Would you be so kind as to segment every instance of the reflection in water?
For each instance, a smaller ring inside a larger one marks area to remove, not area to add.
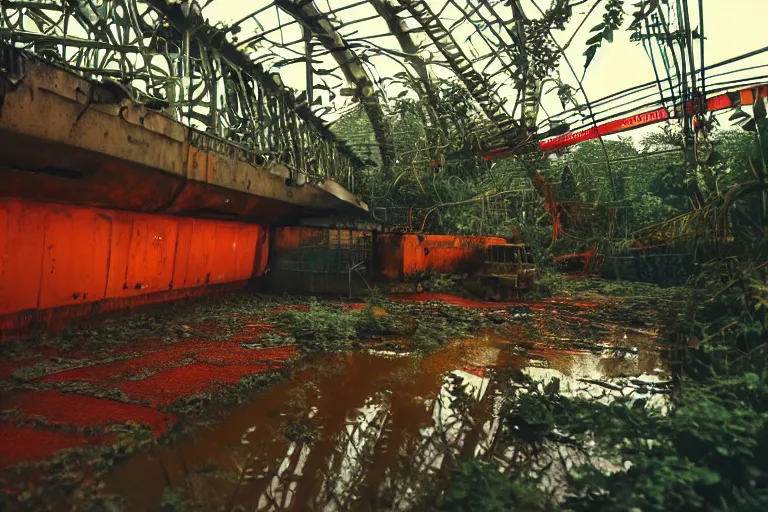
[[[436,479],[446,475],[456,460],[491,454],[508,471],[534,455],[527,445],[510,445],[498,435],[502,396],[509,392],[511,370],[526,373],[535,379],[559,377],[563,393],[605,396],[622,392],[630,376],[664,376],[666,366],[654,345],[651,333],[622,333],[618,344],[616,333],[610,333],[606,348],[598,353],[581,350],[558,350],[544,343],[536,343],[526,352],[503,336],[488,335],[451,345],[437,353],[421,358],[396,356],[379,352],[315,357],[291,379],[263,392],[228,416],[222,423],[175,447],[133,457],[109,475],[105,492],[121,494],[129,499],[131,510],[156,509],[166,488],[183,488],[194,502],[206,504],[207,510],[241,504],[249,510],[302,509],[328,510],[407,509],[415,506]],[[565,454],[558,447],[551,447],[550,458]],[[563,475],[549,474],[552,485]]]

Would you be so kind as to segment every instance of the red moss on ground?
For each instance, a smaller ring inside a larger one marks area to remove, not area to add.
[[[230,342],[207,342],[193,340],[175,344],[164,350],[143,355],[138,357],[106,364],[89,366],[67,370],[42,377],[38,381],[47,383],[62,382],[87,382],[97,384],[107,381],[122,381],[126,379],[146,375],[181,364],[186,360],[228,365],[267,361],[281,363],[295,354],[295,347],[289,346],[270,349],[247,349]]]
[[[281,364],[296,353],[296,346],[290,345],[281,347],[260,349],[249,349],[238,346],[232,346],[228,344],[221,344],[218,346],[208,348],[197,353],[194,359],[199,362],[221,365],[238,365],[251,364],[259,362],[277,364]]]
[[[180,398],[214,391],[223,385],[234,385],[244,376],[268,371],[270,367],[265,364],[259,364],[220,366],[198,363],[167,369],[143,380],[121,382],[117,387],[132,399],[143,401],[154,407],[168,406]]]
[[[11,378],[14,372],[18,369],[25,366],[29,366],[34,364],[38,361],[0,361],[0,380],[3,380]]]
[[[172,345],[165,345],[162,349],[125,360],[73,369],[42,377],[39,381],[53,383],[77,381],[93,383],[105,389],[114,388],[122,390],[129,399],[146,403],[153,407],[167,406],[181,398],[217,390],[223,386],[236,384],[247,375],[264,372],[280,366],[297,352],[293,345],[262,349],[248,349],[231,342],[208,342],[190,340]],[[178,419],[175,415],[154,410],[145,406],[54,391],[27,391],[4,397],[3,410],[17,409],[29,419],[39,418],[44,424],[41,428],[19,427],[12,424],[0,424],[0,435],[3,439],[4,447],[0,454],[0,467],[16,464],[23,461],[35,462],[49,458],[58,450],[112,442],[115,436],[88,436],[47,430],[52,426],[86,427],[133,422],[148,425],[156,436],[162,435]],[[4,361],[2,369],[7,375],[19,366],[40,361]],[[159,348],[155,341],[144,348]]]
[[[419,293],[417,294],[404,294],[392,295],[390,298],[395,301],[412,302],[443,301],[447,304],[465,307],[475,309],[497,309],[511,306],[526,307],[534,311],[545,311],[557,306],[567,306],[584,309],[593,309],[600,306],[598,303],[577,301],[566,297],[559,297],[537,301],[530,302],[514,301],[483,301],[471,299],[449,294],[427,293]]]
[[[0,452],[0,468],[24,462],[38,462],[50,458],[60,449],[109,444],[117,438],[113,435],[84,435],[83,432],[99,433],[104,431],[100,427],[131,422],[149,426],[155,436],[163,435],[178,419],[176,415],[154,409],[169,405],[183,398],[215,391],[238,384],[243,377],[281,367],[297,353],[294,345],[256,349],[245,348],[241,343],[253,342],[266,333],[278,332],[264,317],[247,315],[239,319],[240,326],[233,334],[230,327],[215,319],[179,326],[193,337],[171,344],[158,337],[117,344],[105,343],[93,351],[72,351],[70,347],[41,347],[19,356],[18,360],[6,358],[0,360],[0,380],[10,379],[17,370],[42,363],[41,368],[55,356],[71,360],[80,359],[83,366],[53,373],[35,379],[34,383],[44,383],[49,387],[75,382],[89,383],[101,390],[121,390],[129,403],[52,390],[19,390],[1,394],[0,411],[14,411],[0,427],[4,447]],[[295,306],[282,309],[308,310],[307,306]],[[32,424],[16,425],[17,417]]]
[[[246,325],[239,329],[230,337],[230,341],[236,343],[247,343],[255,341],[267,332],[272,332],[275,330],[273,326],[261,323],[251,323]]]
[[[8,379],[12,377],[15,371],[22,368],[33,366],[46,359],[53,357],[66,357],[71,359],[80,358],[83,354],[82,352],[65,354],[59,349],[54,347],[44,346],[35,350],[37,357],[29,357],[16,360],[10,359],[0,360],[0,380]]]
[[[212,343],[196,340],[169,345],[166,349],[129,359],[98,365],[82,367],[55,373],[39,378],[40,382],[65,382],[70,381],[99,383],[106,380],[124,377],[132,377],[161,369],[178,363],[193,356],[200,351],[208,347]]]
[[[134,341],[105,350],[107,353],[113,356],[127,356],[135,354],[141,354],[162,351],[170,346],[168,343],[158,338]]]
[[[115,401],[90,397],[71,393],[63,393],[51,391],[32,391],[12,396],[6,403],[5,409],[17,408],[28,417],[38,417],[53,425],[71,425],[82,427],[124,423],[131,421],[150,426],[156,436],[163,435],[169,426],[177,421],[176,415],[156,411],[139,405],[127,404]]]
[[[208,320],[189,324],[185,326],[183,326],[194,333],[194,334],[199,335],[211,336],[226,337],[227,332],[223,323],[218,320]]]
[[[113,440],[115,436],[90,436],[22,427],[4,424],[0,424],[0,437],[3,441],[3,448],[0,452],[0,467],[5,467],[24,462],[36,462],[50,458],[57,452],[63,449],[80,447],[89,444],[107,444]]]

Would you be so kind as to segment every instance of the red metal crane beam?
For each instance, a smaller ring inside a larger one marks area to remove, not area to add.
[[[614,134],[667,120],[671,117],[667,109],[663,107],[657,109],[606,122],[586,129],[573,131],[565,134],[539,141],[539,149],[544,152],[561,149],[602,136]],[[751,105],[760,99],[768,97],[768,85],[752,87],[717,95],[707,99],[705,105],[698,105],[696,100],[687,102],[685,112],[687,116],[692,116],[706,111],[713,112],[743,105]],[[512,156],[517,152],[506,147],[501,147],[485,151],[482,155],[485,160],[490,160]],[[672,115],[676,118],[682,118],[682,105],[676,105]]]

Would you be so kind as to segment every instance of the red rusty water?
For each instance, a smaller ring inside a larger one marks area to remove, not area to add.
[[[419,429],[431,425],[431,417],[415,397],[427,398],[438,392],[443,382],[443,374],[461,365],[461,361],[471,362],[477,347],[473,343],[459,344],[419,361],[408,358],[389,358],[362,353],[315,357],[308,369],[295,375],[292,380],[277,385],[236,410],[218,427],[206,433],[200,442],[181,445],[174,450],[156,452],[150,456],[140,455],[115,472],[108,482],[108,491],[132,496],[132,511],[151,508],[162,494],[165,484],[163,473],[167,473],[174,484],[181,484],[185,478],[185,469],[204,463],[219,465],[228,471],[236,471],[237,465],[246,462],[249,452],[265,464],[285,453],[290,443],[280,433],[286,418],[305,414],[308,407],[316,407],[318,412],[315,418],[325,435],[314,444],[312,457],[299,484],[302,489],[312,486],[316,470],[321,468],[326,457],[336,444],[335,435],[344,429],[351,414],[372,396],[393,391],[390,415],[398,436],[405,434],[418,437]],[[234,490],[231,482],[206,480],[206,487],[216,491],[211,499],[229,497]],[[245,486],[240,497],[247,504],[249,494],[253,489]],[[240,439],[245,433],[249,444],[241,445]],[[250,427],[256,428],[248,433]]]
[[[212,508],[234,500],[250,509],[263,497],[270,482],[255,480],[236,485],[244,467],[260,473],[266,465],[275,469],[275,459],[284,461],[294,474],[294,503],[316,503],[324,495],[322,475],[337,463],[350,427],[359,424],[361,411],[379,406],[377,436],[362,457],[362,486],[354,492],[370,500],[399,463],[400,455],[424,444],[423,433],[438,426],[432,412],[425,406],[445,391],[444,378],[448,374],[492,385],[500,369],[522,370],[533,364],[568,376],[592,379],[652,372],[665,366],[651,342],[616,325],[594,323],[596,352],[574,348],[567,337],[574,326],[583,328],[588,310],[604,307],[600,301],[578,301],[564,296],[542,301],[497,303],[471,300],[444,294],[417,294],[394,299],[422,301],[439,300],[456,305],[494,311],[494,315],[512,315],[518,307],[528,308],[532,315],[513,319],[497,334],[489,333],[450,345],[426,358],[415,358],[361,353],[310,357],[292,377],[241,406],[200,439],[187,439],[171,449],[134,457],[110,476],[108,490],[130,497],[132,511],[155,508],[167,485],[188,487],[197,500]],[[3,411],[20,414],[25,426],[11,422],[0,424],[21,447],[0,461],[0,465],[49,458],[59,449],[111,442],[101,427],[132,421],[149,425],[159,436],[176,417],[154,410],[167,408],[182,398],[213,394],[236,385],[244,377],[279,367],[295,354],[296,346],[255,349],[245,348],[232,340],[252,341],[273,330],[268,318],[247,317],[228,342],[193,339],[168,344],[153,338],[137,344],[135,357],[114,361],[115,354],[129,354],[124,345],[101,352],[102,363],[92,357],[82,362],[90,365],[43,376],[37,381],[49,386],[85,382],[94,389],[113,392],[117,389],[130,404],[68,393],[28,392],[28,397],[4,400]],[[306,418],[313,413],[314,443],[298,445],[289,456],[290,443],[283,434],[286,423]],[[226,336],[232,329],[221,329],[213,323],[197,322],[182,327],[192,335]],[[624,343],[643,348],[638,357],[625,357],[626,351],[599,352],[599,346],[610,347]],[[218,467],[213,476],[198,473],[194,467]],[[493,409],[483,404],[484,416],[473,416],[479,425]],[[361,303],[337,303],[341,307],[352,310],[364,307]],[[29,458],[22,456],[29,447]]]
[[[390,478],[403,480],[398,472],[406,452],[408,461],[418,460],[427,443],[427,432],[440,426],[434,407],[436,397],[447,390],[445,376],[461,377],[476,386],[492,386],[503,368],[523,370],[534,361],[548,360],[548,367],[572,378],[603,376],[636,375],[665,367],[657,351],[636,359],[626,358],[620,353],[608,354],[558,347],[558,343],[525,338],[524,325],[510,325],[503,334],[486,333],[448,346],[424,358],[367,353],[314,356],[290,380],[278,384],[233,411],[220,425],[176,446],[133,457],[108,476],[106,490],[129,498],[129,510],[145,510],[155,508],[167,487],[183,487],[189,490],[194,501],[211,509],[239,504],[252,511],[270,493],[271,483],[279,466],[288,471],[277,487],[291,493],[277,496],[278,504],[285,497],[286,508],[295,510],[322,509],[327,500],[341,498],[338,490],[323,488],[327,480],[341,486],[353,466],[360,468],[351,491],[357,501],[335,505],[344,510],[377,508],[376,495]],[[292,444],[285,431],[289,424],[311,425],[313,442]],[[494,414],[490,401],[471,409],[475,423],[480,426]],[[650,350],[652,342],[639,335],[629,341]],[[608,332],[605,344],[612,344],[621,331]],[[470,427],[464,439],[477,439],[478,432]],[[527,354],[518,351],[522,342],[531,347]],[[215,468],[205,472],[194,471],[196,467]],[[360,436],[353,448],[348,444]],[[265,479],[259,476],[269,467]],[[449,442],[464,443],[459,438]]]

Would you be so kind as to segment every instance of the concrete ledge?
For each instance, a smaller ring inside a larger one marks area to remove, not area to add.
[[[130,197],[117,199],[112,192],[100,191],[95,199],[103,199],[97,206],[198,215],[244,215],[242,208],[232,210],[231,203],[248,204],[257,199],[284,204],[282,208],[274,204],[261,209],[285,212],[291,209],[299,216],[341,211],[366,215],[368,208],[360,199],[337,183],[330,181],[298,187],[287,185],[288,169],[281,165],[254,165],[255,156],[228,142],[190,129],[158,112],[124,99],[115,104],[87,104],[91,84],[75,75],[43,63],[27,62],[21,79],[16,85],[0,88],[0,172],[2,181],[13,184],[0,191],[0,196],[82,204],[96,204],[91,202],[80,202],[88,193],[85,189],[73,195],[70,187],[56,187],[40,198],[37,190],[47,187],[39,181],[22,175],[6,176],[7,171],[48,174],[49,178],[67,176],[91,181],[85,187],[100,189],[121,189]],[[184,183],[195,183],[197,193],[212,195],[203,213],[174,203]]]

